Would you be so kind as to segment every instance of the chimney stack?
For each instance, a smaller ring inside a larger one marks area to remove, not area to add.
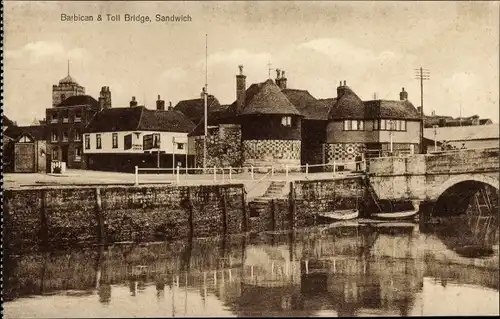
[[[240,72],[236,77],[236,114],[239,114],[243,107],[245,102],[246,96],[246,77],[243,73],[243,65],[239,65],[239,72]]]
[[[105,109],[113,107],[112,106],[111,103],[111,93],[108,86],[102,86],[101,89],[99,97],[99,105],[100,109],[107,108]]]
[[[408,94],[405,90],[403,86],[401,93],[400,91],[400,99],[401,101],[408,100]]]
[[[422,107],[420,106],[417,107],[418,114],[422,114]]]
[[[345,79],[342,85],[342,81],[340,81],[339,86],[338,88],[337,86],[337,98],[340,98],[345,93],[347,88],[348,88],[346,84],[346,83]]]
[[[435,110],[432,110],[432,116],[435,116]]]
[[[277,69],[277,77],[275,81],[276,84],[281,90],[286,89],[287,84],[287,80],[285,76],[285,71],[280,71],[282,70]],[[281,72],[281,77],[280,75]]]
[[[170,100],[168,108],[169,111],[173,110],[172,102]]]
[[[156,102],[156,106],[157,110],[159,110],[164,111],[165,109],[165,101],[160,99],[162,98],[158,94],[158,98]]]
[[[130,107],[137,107],[138,103],[137,104],[136,97],[134,96],[132,96],[132,100],[130,102]]]

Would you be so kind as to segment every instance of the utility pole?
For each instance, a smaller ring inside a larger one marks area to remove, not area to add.
[[[420,80],[421,102],[420,106],[422,125],[421,123],[420,144],[420,153],[423,154],[424,152],[424,147],[423,143],[424,139],[424,127],[425,117],[424,112],[423,91],[423,81],[426,80],[430,80],[430,72],[428,69],[424,69],[423,67],[418,68],[420,69],[415,69],[416,75],[416,79]]]
[[[206,55],[205,68],[205,85],[203,89],[204,103],[204,142],[203,163],[203,171],[205,174],[206,167],[207,147],[208,125],[207,127],[208,109],[207,103],[208,87],[207,81],[208,59],[208,36],[206,33],[206,44],[205,51]]]

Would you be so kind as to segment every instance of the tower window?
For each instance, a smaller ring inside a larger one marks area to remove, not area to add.
[[[61,102],[65,100],[66,98],[65,94],[61,94]]]

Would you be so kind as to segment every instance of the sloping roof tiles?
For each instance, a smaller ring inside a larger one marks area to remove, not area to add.
[[[168,111],[150,110],[140,105],[139,107],[115,108],[104,109],[97,114],[87,126],[88,132],[104,132],[127,131],[133,131],[137,130],[152,131],[185,132],[188,133],[194,128],[193,122],[188,119],[183,113],[173,110]]]

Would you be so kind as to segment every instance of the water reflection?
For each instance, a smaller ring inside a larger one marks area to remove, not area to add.
[[[412,223],[380,224],[307,229],[294,233],[279,233],[217,239],[208,239],[137,246],[115,246],[104,249],[90,249],[16,256],[8,255],[5,261],[6,273],[4,295],[8,301],[4,305],[6,317],[73,317],[78,314],[88,317],[173,316],[315,316],[414,315],[442,313],[448,309],[448,314],[466,315],[498,313],[498,226],[484,238],[484,232],[474,232],[477,224],[452,221],[466,228],[443,224],[422,232]],[[471,251],[475,249],[480,252],[465,254],[456,247],[463,245],[465,239]],[[446,304],[436,302],[437,295],[448,300]],[[467,301],[458,300],[466,294]],[[457,288],[466,293],[456,294]],[[69,293],[81,290],[84,294]]]

